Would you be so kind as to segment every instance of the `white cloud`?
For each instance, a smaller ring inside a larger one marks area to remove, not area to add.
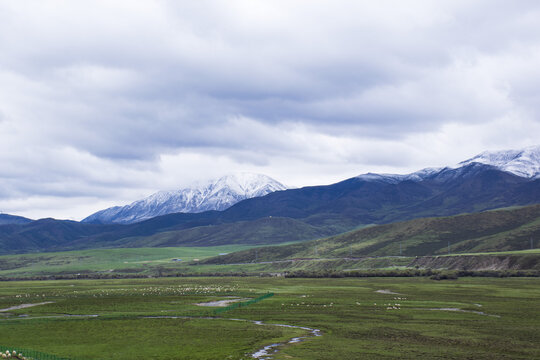
[[[0,2],[0,210],[6,212],[80,218],[106,204],[125,203],[160,189],[180,187],[195,180],[243,170],[263,172],[293,186],[333,182],[364,172],[408,172],[422,167],[452,164],[486,149],[517,148],[533,144],[539,127],[540,34],[540,7],[536,2],[476,1],[309,1],[151,1],[37,2],[21,0]]]

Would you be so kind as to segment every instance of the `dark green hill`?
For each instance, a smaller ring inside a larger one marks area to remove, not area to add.
[[[275,216],[296,218],[316,226],[324,224],[333,226],[337,229],[350,229],[361,224],[386,223],[422,217],[453,215],[465,212],[474,212],[515,205],[526,205],[540,202],[540,179],[532,180],[516,176],[486,165],[475,163],[456,169],[443,169],[420,181],[407,180],[394,183],[391,179],[367,180],[360,178],[353,178],[328,186],[309,187],[272,193],[264,197],[245,200],[223,212],[221,217],[225,222],[240,218],[244,219],[254,219],[266,216]]]
[[[267,217],[251,221],[242,221],[226,224],[203,226],[182,230],[160,232],[149,237],[130,237],[114,242],[114,246],[127,247],[136,247],[147,246],[156,247],[189,246],[213,246],[229,244],[250,244],[254,245],[267,244],[276,244],[291,241],[291,239],[298,241],[315,239],[330,235],[330,231],[315,227],[294,219],[286,218]]]
[[[0,226],[0,250],[4,253],[33,252],[62,249],[74,239],[87,239],[97,234],[108,232],[116,231],[121,228],[117,225],[107,225],[83,224],[73,221],[49,219],[40,219],[27,224],[11,225]]]
[[[283,246],[261,248],[257,249],[259,260],[277,260],[297,258],[323,258],[346,257],[383,256],[417,256],[490,252],[524,250],[530,248],[532,239],[534,248],[540,247],[540,205],[500,210],[438,218],[422,218],[409,221],[369,227],[324,239]],[[254,249],[211,259],[207,262],[231,263],[250,262],[254,259]]]

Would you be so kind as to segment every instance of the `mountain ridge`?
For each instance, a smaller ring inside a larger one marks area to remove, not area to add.
[[[446,170],[454,170],[475,163],[491,166],[500,170],[522,177],[532,179],[540,178],[540,145],[537,145],[515,150],[485,151],[469,159],[460,162],[456,165],[452,166],[438,167],[428,167],[408,174],[374,173],[369,173],[358,175],[357,178],[368,181],[382,181],[396,183],[409,180],[412,181],[421,181]]]
[[[396,184],[352,178],[332,185],[310,187],[274,192],[262,197],[246,199],[223,211],[209,211],[201,213],[177,213],[160,216],[132,224],[118,224],[106,225],[60,221],[51,219],[37,221],[24,225],[10,225],[0,226],[0,251],[15,252],[82,249],[106,247],[124,247],[141,246],[147,241],[149,246],[172,246],[176,245],[189,246],[192,242],[203,247],[207,238],[209,246],[236,243],[239,238],[245,244],[255,244],[311,240],[321,236],[329,236],[372,224],[384,224],[424,217],[436,217],[470,213],[510,206],[520,206],[540,203],[540,179],[523,178],[487,165],[474,163],[459,169],[447,169],[421,181],[405,181]],[[268,223],[256,220],[269,217],[284,219]],[[253,237],[245,237],[244,229],[249,229]],[[287,239],[281,236],[287,232]],[[198,235],[205,235],[201,240]]]
[[[0,225],[19,224],[26,224],[31,222],[35,220],[33,220],[20,216],[12,215],[8,214],[0,213]]]
[[[249,198],[263,196],[272,192],[287,189],[284,185],[265,175],[248,173],[238,173],[231,175],[227,175],[215,180],[209,180],[205,182],[199,182],[188,188],[170,191],[160,191],[142,199],[125,206],[117,206],[99,211],[81,221],[87,223],[100,223],[104,224],[113,223],[127,224],[142,221],[157,216],[180,212],[187,213],[199,213],[211,210],[221,211],[226,209],[238,202]]]
[[[531,178],[540,178],[540,145],[536,145],[517,150],[485,151],[467,160],[460,162],[457,166],[463,166],[475,162],[496,167],[503,171],[506,171],[522,177]]]
[[[239,202],[223,211],[208,211],[200,213],[176,213],[159,216],[132,224],[120,224],[106,225],[49,220],[32,222],[26,225],[10,225],[0,226],[0,250],[11,252],[81,249],[104,247],[122,247],[141,246],[147,241],[149,246],[167,246],[196,244],[200,246],[236,243],[256,244],[311,240],[321,236],[329,236],[372,224],[385,224],[425,217],[438,217],[477,212],[511,206],[522,206],[540,203],[540,178],[522,177],[479,162],[472,162],[457,168],[433,169],[422,171],[414,177],[388,181],[384,178],[376,177],[367,178],[355,177],[334,184],[275,191],[264,196],[247,199]],[[258,220],[271,217],[276,219],[269,221]]]

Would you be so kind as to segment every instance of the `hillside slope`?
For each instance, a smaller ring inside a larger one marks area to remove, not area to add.
[[[87,247],[91,247],[94,245],[87,240],[95,235],[107,232],[112,232],[120,230],[120,225],[105,225],[83,224],[73,221],[49,219],[43,219],[24,224],[13,224],[0,226],[0,249],[3,254],[29,252],[39,252],[47,250],[57,250],[63,248],[75,239],[79,239],[87,242]]]
[[[150,246],[155,247],[188,246],[213,246],[231,244],[248,244],[252,245],[271,244],[278,244],[284,242],[310,240],[330,235],[331,231],[309,225],[303,222],[289,218],[267,217],[250,221],[242,221],[226,224],[202,226],[181,230],[166,231],[145,237],[127,237],[112,243],[113,246],[128,247]]]
[[[33,220],[24,217],[6,214],[0,214],[0,225],[19,224],[27,224],[33,221]]]
[[[386,223],[428,216],[440,216],[453,215],[465,212],[474,212],[516,205],[524,205],[540,203],[540,179],[529,179],[501,171],[491,166],[474,163],[457,169],[445,168],[417,181],[407,180],[396,182],[375,179],[353,178],[332,185],[301,188],[273,193],[261,198],[250,199],[237,204],[224,212],[221,217],[225,221],[233,221],[237,219],[249,220],[269,216],[289,217],[301,220],[316,226],[326,225],[335,226],[336,230],[350,229],[361,224]]]
[[[277,260],[297,258],[320,258],[382,256],[417,256],[508,251],[529,249],[532,243],[534,248],[540,247],[540,204],[514,209],[507,209],[439,218],[424,218],[403,222],[374,226],[323,239],[284,246],[270,247],[258,249],[258,258],[262,260]],[[231,254],[217,258],[209,259],[208,263],[224,263],[250,262],[254,259],[253,250]]]

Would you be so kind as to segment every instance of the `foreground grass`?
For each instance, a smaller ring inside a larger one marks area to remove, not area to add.
[[[28,327],[14,322],[2,325],[2,341],[6,343],[35,348],[48,353],[67,357],[74,356],[78,359],[233,359],[248,358],[249,351],[265,345],[269,342],[283,340],[293,336],[295,332],[273,327],[263,327],[249,323],[218,320],[174,319],[112,319],[102,320],[91,319],[87,320],[33,320],[31,333],[37,338],[30,343],[20,340],[29,334]]]
[[[297,344],[282,347],[274,359],[534,359],[540,352],[540,304],[540,278],[466,278],[453,281],[437,281],[421,278],[303,279],[265,278],[164,278],[160,279],[3,282],[0,288],[0,310],[23,303],[53,302],[43,305],[0,313],[0,344],[25,347],[53,354],[80,359],[244,359],[259,348],[274,342],[282,342],[306,332],[301,330],[230,320],[236,318],[262,321],[268,324],[300,325],[320,329],[324,334]],[[193,318],[151,319],[146,316],[198,316],[210,313],[212,308],[199,308],[195,303],[234,296],[252,298],[269,291],[274,292],[275,296],[250,306],[221,314],[219,319]],[[52,318],[65,315],[100,315],[92,318]],[[399,294],[381,293],[377,290],[388,290]],[[432,309],[459,309],[463,311],[437,310]]]

